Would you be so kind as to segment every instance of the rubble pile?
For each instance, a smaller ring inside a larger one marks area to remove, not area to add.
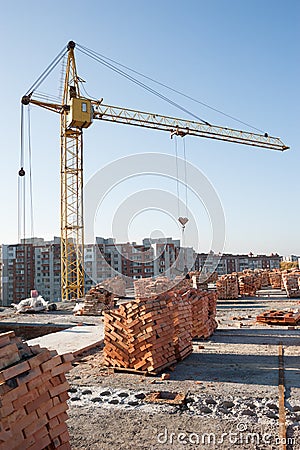
[[[237,299],[239,294],[239,291],[238,278],[236,273],[232,273],[234,274],[223,275],[218,279],[216,283],[217,293],[218,299]]]
[[[197,335],[206,337],[211,334],[216,327],[215,316],[216,293],[209,294],[193,289],[187,291],[183,289],[182,291],[169,291],[159,295],[155,298],[141,299],[121,305],[118,309],[104,314],[105,333],[104,344],[104,360],[106,365],[151,372],[158,371],[183,359],[192,352],[192,337]],[[195,325],[197,320],[200,325]]]
[[[12,331],[0,334],[0,394],[1,398],[0,407],[1,426],[0,435],[0,448],[5,450],[24,449],[36,450],[47,449],[59,449],[64,450],[71,449],[69,442],[69,435],[66,424],[68,404],[67,406],[69,385],[64,374],[72,368],[71,362],[73,358],[73,354],[57,355],[56,351],[50,351],[37,345],[29,346],[19,338]]]
[[[285,271],[283,272],[282,273],[282,278],[283,284],[287,294],[287,297],[292,298],[296,298],[300,297],[300,272],[298,271],[293,271],[291,272]]]
[[[239,291],[241,296],[244,297],[254,297],[256,294],[257,287],[257,283],[256,278],[254,274],[250,272],[246,272],[248,273],[244,273],[238,277]]]
[[[275,270],[269,272],[269,276],[270,284],[272,289],[281,289],[282,285],[282,276],[280,271]]]

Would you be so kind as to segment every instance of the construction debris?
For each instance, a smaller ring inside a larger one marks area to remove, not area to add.
[[[291,311],[273,310],[269,310],[257,316],[256,320],[259,322],[270,324],[279,325],[296,325],[300,320],[300,310]]]
[[[71,449],[69,442],[69,435],[66,424],[68,417],[66,412],[68,408],[67,401],[69,397],[68,392],[69,385],[64,374],[72,368],[73,354],[59,356],[56,351],[50,351],[37,345],[30,347],[19,338],[18,339],[13,331],[0,334],[0,393],[1,397],[0,410],[1,423],[0,442],[0,449],[6,450],[23,449],[37,450],[44,449]]]
[[[26,299],[21,300],[18,304],[13,303],[11,304],[18,313],[35,313],[45,311],[47,310],[49,302],[44,300],[42,296],[38,295],[38,296],[35,295],[31,297]],[[34,293],[38,291],[36,291],[31,291],[31,293]]]

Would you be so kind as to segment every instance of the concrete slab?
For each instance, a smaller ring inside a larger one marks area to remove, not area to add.
[[[50,350],[56,350],[59,354],[72,353],[76,356],[84,351],[101,344],[104,338],[104,323],[97,325],[79,325],[57,332],[26,341],[30,345],[39,345],[47,348]]]

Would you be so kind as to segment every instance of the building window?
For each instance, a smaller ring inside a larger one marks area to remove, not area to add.
[[[83,102],[82,101],[81,107],[82,105],[82,112],[87,112],[87,103]]]

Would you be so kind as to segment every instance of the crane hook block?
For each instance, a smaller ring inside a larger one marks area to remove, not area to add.
[[[68,50],[73,49],[75,48],[76,44],[74,41],[69,41],[67,47]]]
[[[21,177],[25,176],[25,170],[23,168],[22,166],[18,173],[19,176]]]

